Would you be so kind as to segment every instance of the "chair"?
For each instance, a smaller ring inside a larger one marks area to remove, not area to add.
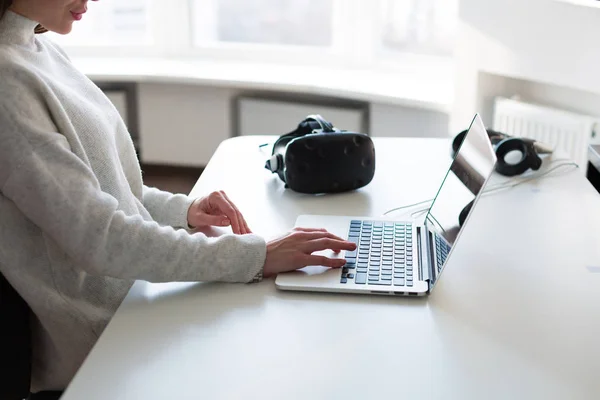
[[[45,392],[30,394],[32,352],[30,318],[31,311],[28,305],[14,289],[0,272],[0,323],[1,327],[0,332],[0,400],[58,400],[62,394],[61,392]]]
[[[31,374],[31,362],[32,356],[30,323],[29,319],[30,309],[28,305],[12,287],[2,274],[0,274],[0,323],[2,327],[0,331],[0,372],[0,398],[8,400],[21,400],[29,397]]]

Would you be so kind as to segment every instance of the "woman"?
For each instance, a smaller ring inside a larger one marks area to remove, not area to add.
[[[154,282],[177,281],[207,281],[248,282],[309,265],[342,266],[345,261],[312,255],[319,250],[353,250],[355,245],[322,230],[297,230],[268,243],[250,231],[241,213],[224,192],[215,192],[199,199],[163,192],[143,185],[140,169],[129,134],[117,111],[99,89],[72,65],[63,51],[40,34],[47,30],[63,34],[70,33],[73,22],[81,20],[87,8],[87,0],[0,0],[0,241],[0,271],[27,302],[34,313],[32,391],[61,390],[65,388],[136,279]],[[208,225],[231,226],[233,234],[211,239],[190,229]]]

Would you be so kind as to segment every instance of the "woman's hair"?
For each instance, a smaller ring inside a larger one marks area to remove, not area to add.
[[[12,0],[0,0],[0,19],[2,18],[8,9],[12,4]],[[47,32],[47,28],[46,30],[42,25],[37,25],[34,30],[35,33],[38,34]]]

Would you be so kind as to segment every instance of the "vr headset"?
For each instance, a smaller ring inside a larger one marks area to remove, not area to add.
[[[531,139],[513,137],[507,134],[487,129],[488,136],[495,150],[497,158],[497,162],[495,170],[500,174],[511,177],[522,174],[530,169],[537,170],[542,166],[542,160],[539,154],[549,154],[553,151],[551,147],[541,142]],[[459,133],[454,139],[452,145],[452,156],[454,156],[463,141],[467,131],[466,130]],[[520,159],[516,162],[507,161],[506,156],[514,152],[520,153]]]
[[[279,137],[273,146],[272,154],[265,164],[265,168],[278,175],[281,180],[285,183],[285,187],[301,193],[315,194],[320,193],[334,193],[354,190],[365,186],[370,183],[373,178],[375,170],[375,151],[373,142],[369,135],[337,129],[320,115],[311,115],[299,123],[296,130]]]

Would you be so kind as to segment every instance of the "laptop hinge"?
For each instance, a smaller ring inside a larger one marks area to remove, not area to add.
[[[430,272],[430,259],[425,250],[429,247],[427,241],[426,237],[429,236],[425,233],[427,232],[425,227],[417,227],[417,243],[419,255],[419,269],[421,280],[426,281],[430,281],[431,277]]]
[[[435,284],[438,275],[437,268],[436,258],[434,252],[434,241],[433,236],[436,233],[433,233],[426,228],[425,228],[427,232],[426,239],[427,248],[426,252],[428,256],[428,264],[430,272],[430,279],[429,283],[430,289]]]
[[[423,281],[427,281],[429,286],[430,291],[436,279],[436,271],[434,270],[435,266],[431,236],[431,234],[427,227],[418,227],[417,230],[418,244],[419,258],[420,262],[419,266],[422,278]]]

